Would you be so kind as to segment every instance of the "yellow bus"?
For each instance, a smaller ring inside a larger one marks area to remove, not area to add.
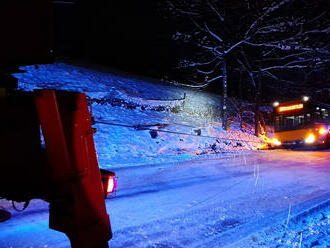
[[[284,147],[284,148],[313,146],[325,148],[330,147],[330,105],[328,104],[313,102],[308,97],[304,97],[301,101],[277,102],[273,103],[274,111],[274,118],[273,116],[274,129],[273,146]]]

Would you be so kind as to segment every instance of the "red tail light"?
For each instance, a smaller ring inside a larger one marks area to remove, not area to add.
[[[106,197],[110,194],[115,195],[117,187],[117,178],[114,172],[108,171],[103,169],[99,170],[101,171],[102,181],[104,193],[105,197]]]
[[[106,193],[109,194],[113,192],[114,188],[114,177],[110,176],[109,176],[107,184],[107,188]]]

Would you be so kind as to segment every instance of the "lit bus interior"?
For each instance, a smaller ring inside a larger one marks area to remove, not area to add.
[[[307,128],[312,126],[316,123],[330,123],[330,116],[329,118],[330,111],[330,106],[320,105],[314,105],[310,106],[306,106],[300,110],[289,111],[285,112],[276,112],[275,119],[275,132],[294,130],[303,128]]]

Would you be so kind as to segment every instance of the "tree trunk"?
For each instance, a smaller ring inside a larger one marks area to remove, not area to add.
[[[256,84],[256,88],[255,101],[256,102],[255,109],[255,135],[258,136],[260,132],[259,128],[260,118],[260,104],[261,88],[261,84],[260,80],[257,80]]]
[[[226,65],[226,61],[225,57],[223,63],[222,67],[223,85],[223,97],[222,114],[222,127],[225,131],[227,128],[227,70]]]

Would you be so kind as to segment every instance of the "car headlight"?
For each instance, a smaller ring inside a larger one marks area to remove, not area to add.
[[[316,138],[314,134],[310,133],[305,139],[305,143],[307,144],[311,144],[315,142]]]
[[[277,146],[280,146],[281,144],[281,142],[276,138],[274,138],[271,140],[272,144],[273,144]]]
[[[318,132],[320,135],[324,135],[328,133],[328,130],[327,129],[322,127],[322,128],[319,129]]]

